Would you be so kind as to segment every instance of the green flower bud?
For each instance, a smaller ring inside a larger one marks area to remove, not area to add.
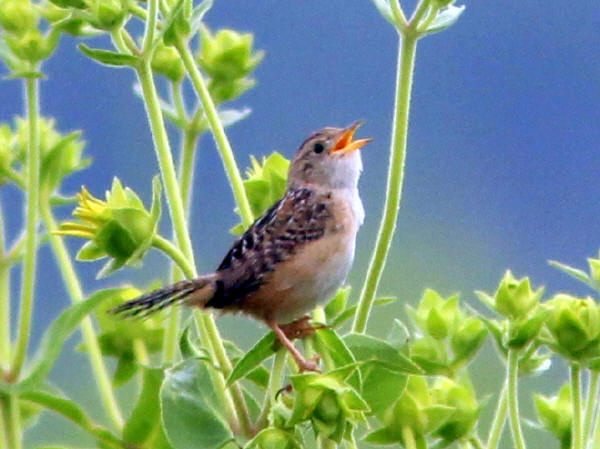
[[[19,35],[23,35],[28,31],[35,29],[37,22],[37,17],[30,0],[3,0],[0,4],[0,25],[8,32]]]
[[[458,296],[453,296],[447,299],[442,298],[438,293],[428,288],[424,293],[416,311],[408,309],[416,325],[424,332],[432,337],[440,340],[445,338],[450,334],[454,332],[463,315],[459,309],[458,304]]]
[[[571,443],[572,416],[571,393],[569,384],[564,384],[559,391],[558,395],[551,397],[540,395],[534,395],[535,408],[540,422],[542,426],[553,434],[560,442],[562,448],[569,448]]]
[[[533,291],[530,284],[529,278],[515,279],[510,271],[507,271],[500,284],[495,294],[494,301],[494,305],[495,309],[498,313],[511,319],[518,319],[523,317],[528,314],[531,310],[537,306],[544,290],[543,288]]]
[[[6,41],[16,57],[25,61],[33,62],[37,62],[48,58],[55,48],[59,38],[59,34],[51,31],[45,36],[40,33],[37,29],[32,28],[19,35],[6,35]]]
[[[59,233],[88,239],[89,241],[82,247],[77,256],[79,260],[94,260],[106,257],[112,258],[99,274],[99,276],[106,275],[120,268],[124,265],[138,265],[145,254],[151,246],[157,229],[157,225],[160,214],[160,199],[158,178],[153,181],[153,201],[151,211],[147,211],[138,196],[130,188],[123,188],[119,180],[115,178],[110,192],[106,193],[106,202],[94,197],[84,188],[78,196],[79,204],[72,214],[82,221],[76,222],[66,222],[61,225]]]
[[[226,79],[212,79],[209,84],[208,88],[214,102],[218,104],[238,97],[247,90],[255,85],[255,81],[250,79],[243,78],[239,79],[230,80]]]
[[[302,449],[302,445],[295,436],[293,432],[277,428],[265,428],[244,447],[248,449]]]
[[[168,47],[161,44],[155,50],[152,61],[152,69],[174,82],[180,81],[184,77],[185,69],[181,60],[176,50],[172,47]]]
[[[47,3],[41,11],[42,15],[48,22],[52,24],[60,21],[66,19],[70,15],[70,11],[64,8],[59,7],[52,3]]]
[[[515,349],[521,349],[528,345],[531,341],[537,337],[548,315],[548,311],[545,309],[538,308],[535,313],[530,314],[525,317],[515,321],[511,321],[508,326],[508,337],[505,342],[507,347]]]
[[[418,338],[411,342],[409,348],[411,360],[418,364],[428,375],[448,374],[448,356],[445,345],[443,342],[432,337],[427,336],[425,337]]]
[[[461,321],[456,331],[451,338],[451,347],[454,353],[454,364],[458,363],[462,364],[472,359],[483,344],[487,335],[487,332],[481,320],[473,317],[469,317]]]
[[[263,57],[263,52],[253,53],[253,36],[251,33],[241,34],[233,30],[226,29],[218,31],[214,37],[206,27],[202,31],[202,39],[201,52],[199,56],[199,61],[201,65],[210,77],[214,79],[219,79],[232,80],[242,78],[249,74],[256,67]]]
[[[127,13],[127,9],[122,5],[121,0],[95,0],[92,6],[92,11],[94,18],[91,23],[95,27],[102,30],[111,31],[120,27]]]
[[[441,438],[447,445],[466,436],[471,432],[479,416],[480,408],[477,402],[473,388],[470,384],[456,382],[446,378],[441,378],[436,381],[433,387],[431,394],[433,402],[453,409],[451,415],[447,417],[443,425],[434,432],[434,436]]]
[[[548,319],[546,324],[554,340],[549,344],[552,349],[573,360],[581,360],[600,356],[600,309],[592,297],[577,298],[564,294],[559,294],[546,303],[550,311]]]
[[[323,375],[313,373],[297,375],[292,377],[292,382],[296,396],[295,396],[292,414],[287,423],[288,427],[307,420],[310,421],[316,434],[340,443],[349,426],[352,426],[353,421],[364,419],[363,413],[369,410],[368,406],[353,388],[345,383],[345,379],[352,371],[342,369]]]

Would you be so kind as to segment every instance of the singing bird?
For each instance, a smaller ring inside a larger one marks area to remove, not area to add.
[[[358,190],[358,181],[363,166],[359,150],[372,139],[352,140],[361,121],[346,128],[327,127],[311,134],[299,147],[290,165],[285,195],[255,221],[232,246],[215,272],[179,282],[151,292],[117,307],[112,312],[133,316],[147,315],[178,303],[194,307],[219,309],[226,312],[241,312],[264,322],[272,329],[281,343],[289,350],[301,371],[318,371],[317,359],[305,359],[291,341],[301,330],[306,329],[307,318],[303,316],[321,303],[329,300],[345,280],[354,259],[356,234],[364,218],[364,211]]]

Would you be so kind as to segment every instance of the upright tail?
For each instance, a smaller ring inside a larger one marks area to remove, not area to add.
[[[213,297],[215,290],[215,285],[216,275],[213,273],[193,279],[185,280],[163,287],[120,305],[110,310],[110,313],[117,314],[121,314],[128,317],[145,317],[161,310],[173,304],[178,303],[202,307]]]

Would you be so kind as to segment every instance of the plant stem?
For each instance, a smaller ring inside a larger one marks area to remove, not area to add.
[[[39,113],[38,80],[34,78],[25,79],[28,127],[27,158],[27,174],[26,178],[27,186],[26,224],[25,251],[23,266],[19,320],[19,329],[11,373],[13,378],[17,379],[25,361],[30,338],[36,273],[37,249],[37,231],[39,198],[40,162],[39,133]]]
[[[113,393],[111,380],[103,360],[101,352],[90,316],[82,319],[81,326],[84,343],[89,356],[93,374],[97,383],[104,408],[114,428],[118,430],[122,429],[123,419],[116,399]],[[44,192],[40,207],[40,212],[49,236],[50,243],[65,285],[72,303],[78,303],[85,299],[82,288],[67,248],[62,237],[56,233],[58,227],[50,206],[48,192]]]
[[[584,447],[583,433],[582,410],[581,383],[581,369],[579,363],[573,361],[570,366],[570,373],[572,413],[573,418],[572,425],[572,436],[571,449],[583,449]]]
[[[505,382],[499,396],[497,406],[487,442],[487,449],[497,449],[504,427],[506,419],[508,407],[507,400],[507,386]]]
[[[10,263],[5,263],[3,259],[0,268],[0,374],[4,369],[8,370],[10,365],[11,336],[10,305]],[[0,206],[0,258],[5,258],[5,241],[4,218],[3,212]]]
[[[0,449],[11,449],[10,438],[9,432],[10,431],[7,400],[0,398]]]
[[[526,446],[522,432],[519,415],[518,398],[518,366],[519,352],[513,349],[509,349],[508,354],[508,404],[511,428],[513,439],[516,449],[525,449]]]
[[[478,449],[486,449],[482,442],[481,441],[477,436],[471,436],[468,440],[468,441],[473,448]]]
[[[192,275],[188,277],[195,277],[195,270],[188,260],[179,249],[171,242],[163,237],[159,235],[155,235],[151,244],[156,248],[160,250],[172,259],[179,267],[183,272]]]
[[[235,201],[242,219],[244,226],[247,227],[252,223],[254,219],[248,199],[246,195],[242,179],[235,160],[234,154],[221,122],[215,105],[211,97],[205,82],[197,66],[189,49],[180,39],[174,44],[177,49],[191,80],[195,91],[201,103],[210,127],[232,189]]]
[[[276,396],[280,389],[286,364],[287,351],[285,348],[281,348],[276,352],[270,375],[267,390],[265,397],[263,406],[254,429],[256,433],[267,426],[268,415],[272,407],[276,400]]]
[[[401,431],[402,432],[403,444],[406,449],[417,449],[417,446],[414,433],[411,427],[407,426],[408,425],[403,425]]]
[[[178,245],[189,264],[190,270],[183,273],[191,279],[196,276],[196,269],[193,256],[193,251],[187,228],[181,195],[177,181],[170,147],[163,118],[161,112],[149,61],[144,61],[137,70],[139,80],[142,88],[145,105],[154,141],[170,213],[175,233],[177,237]],[[221,338],[215,323],[211,316],[205,313],[196,314],[201,330],[201,334],[206,337],[217,361],[222,369],[223,374],[226,378],[231,371],[232,367],[227,355]],[[250,433],[250,420],[243,394],[239,386],[235,385],[231,388],[234,403],[239,416],[242,421],[242,428],[245,433]],[[220,384],[225,385],[224,378]],[[226,398],[229,392],[225,391]],[[219,384],[214,387],[219,388]]]
[[[22,449],[22,437],[23,435],[21,425],[21,419],[19,403],[18,397],[15,395],[10,395],[7,400],[8,405],[9,421],[9,441],[11,441],[10,449]]]
[[[589,381],[585,411],[585,416],[583,426],[583,439],[592,438],[591,431],[593,425],[597,401],[600,388],[600,372],[596,371],[588,370],[589,376]]]
[[[184,204],[187,214],[187,219],[189,220],[192,186],[193,185],[196,149],[196,146],[199,135],[197,131],[191,130],[186,130],[183,134],[183,140],[179,174],[180,172],[180,186],[183,204]]]
[[[400,38],[397,70],[395,111],[394,115],[392,141],[390,148],[390,154],[385,205],[375,246],[359,301],[353,325],[353,331],[359,333],[365,332],[369,315],[374,301],[376,292],[386,261],[396,225],[402,190],[409,118],[410,102],[417,42],[417,36],[406,35]]]
[[[148,3],[148,13],[145,22],[146,22],[142,47],[145,59],[150,61],[152,57],[151,51],[154,38],[154,34],[156,30],[158,9],[158,0],[150,0]]]

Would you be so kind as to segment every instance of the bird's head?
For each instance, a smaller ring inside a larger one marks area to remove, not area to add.
[[[357,122],[346,128],[327,127],[313,133],[302,144],[292,160],[288,178],[288,185],[295,187],[301,187],[309,185],[330,188],[352,188],[357,186],[359,176],[362,169],[362,164],[359,149],[372,140],[370,138],[353,140],[353,136],[362,122]]]

